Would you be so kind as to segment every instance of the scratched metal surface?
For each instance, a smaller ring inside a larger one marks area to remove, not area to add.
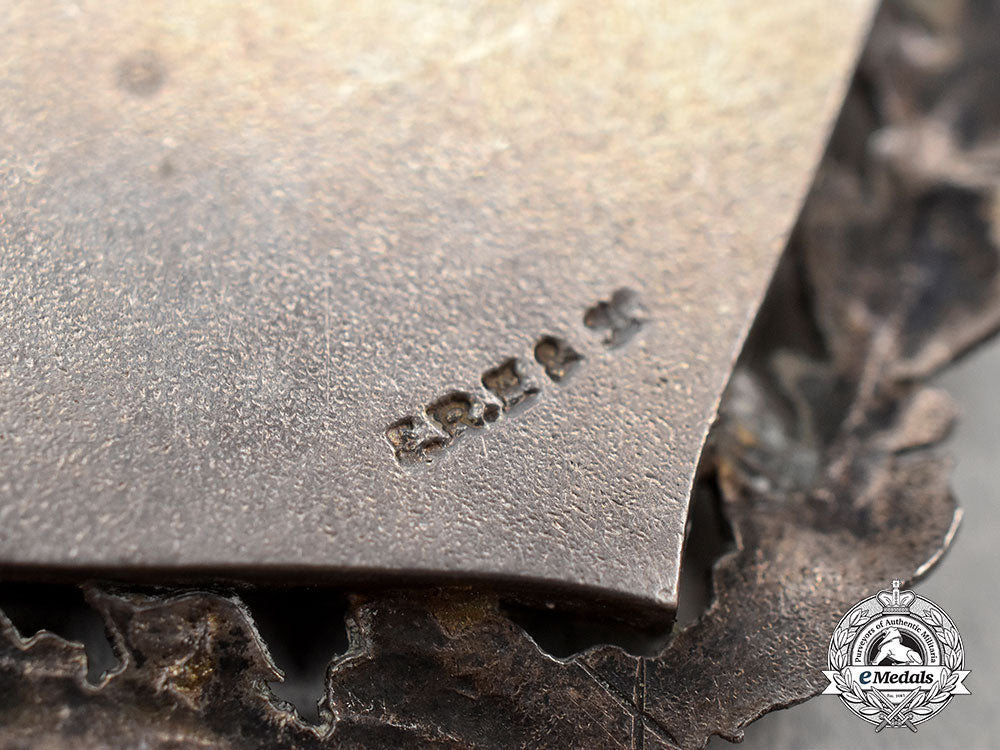
[[[72,570],[253,572],[453,575],[565,585],[672,608],[690,484],[718,399],[800,203],[867,21],[869,0],[852,0],[832,14],[824,2],[530,3],[413,4],[387,1],[374,3],[8,2],[0,19],[0,558],[5,566]]]

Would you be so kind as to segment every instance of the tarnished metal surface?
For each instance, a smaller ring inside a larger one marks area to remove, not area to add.
[[[318,724],[308,726],[264,685],[276,672],[249,614],[236,597],[197,591],[136,592],[103,586],[88,589],[89,601],[105,618],[121,664],[98,686],[87,685],[81,647],[44,632],[28,639],[3,620],[0,637],[0,747],[430,747],[702,747],[713,733],[737,739],[745,725],[764,712],[805,699],[822,688],[829,636],[844,610],[894,575],[925,576],[952,540],[959,514],[946,485],[951,463],[939,447],[955,416],[946,394],[925,385],[926,377],[1000,326],[1000,258],[996,204],[1000,163],[986,159],[1000,133],[1000,115],[984,92],[1000,53],[1000,9],[960,1],[931,6],[916,1],[891,3],[882,14],[796,236],[723,402],[698,490],[716,497],[734,532],[736,549],[715,566],[715,600],[700,619],[679,632],[655,656],[639,657],[606,646],[560,661],[546,654],[502,613],[493,597],[470,591],[383,593],[352,598],[348,613],[349,650],[330,665]],[[955,53],[928,70],[911,57],[914,30],[928,37],[916,49],[927,53],[944,43]],[[932,129],[948,157],[928,165],[918,132]]]
[[[87,597],[104,618],[121,663],[98,686],[88,685],[82,647],[44,632],[29,639],[3,620],[0,627],[0,747],[263,747],[700,748],[714,734],[737,738],[746,724],[768,710],[805,699],[822,688],[828,638],[843,610],[894,575],[923,576],[951,541],[959,515],[946,485],[950,462],[938,448],[954,417],[947,396],[922,384],[931,371],[920,363],[943,364],[1000,324],[995,221],[984,222],[990,191],[936,177],[909,190],[889,189],[900,175],[895,158],[912,166],[917,153],[886,159],[883,152],[854,148],[875,133],[901,132],[909,120],[876,116],[887,90],[869,70],[855,86],[797,235],[725,396],[698,491],[716,496],[735,536],[736,550],[715,566],[715,601],[699,620],[674,635],[659,654],[642,658],[605,645],[562,661],[549,656],[505,616],[493,597],[472,591],[398,592],[353,597],[348,612],[349,650],[331,663],[316,725],[307,723],[268,691],[278,671],[239,598],[201,591],[140,592],[92,586]],[[882,18],[874,47],[900,37],[889,14]],[[967,115],[981,114],[981,97],[961,107]]]
[[[0,563],[25,567],[175,572],[461,575],[574,587],[671,609],[676,601],[677,571],[692,477],[718,398],[797,209],[867,18],[869,0],[852,0],[832,14],[825,2],[415,3],[13,2],[0,18]]]

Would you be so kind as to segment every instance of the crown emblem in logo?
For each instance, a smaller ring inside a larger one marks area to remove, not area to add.
[[[883,614],[909,614],[910,610],[910,605],[915,601],[915,594],[909,591],[900,592],[899,588],[901,584],[901,580],[895,579],[892,583],[893,587],[892,591],[884,590],[879,592],[876,597],[878,601],[883,607]]]

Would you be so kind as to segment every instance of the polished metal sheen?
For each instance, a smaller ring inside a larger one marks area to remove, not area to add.
[[[444,577],[594,594],[667,611],[674,606],[689,492],[705,435],[742,340],[788,235],[843,90],[871,3],[802,1],[434,3],[58,2],[9,2],[0,23],[0,563],[10,568],[127,575],[282,576],[340,580]]]

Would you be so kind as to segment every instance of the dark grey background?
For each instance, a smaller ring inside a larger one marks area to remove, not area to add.
[[[751,750],[778,748],[814,749],[871,748],[937,750],[944,748],[1000,748],[1000,713],[997,709],[1000,666],[1000,600],[997,581],[999,573],[996,532],[1000,531],[1000,401],[997,397],[997,384],[1000,380],[1000,341],[993,341],[948,371],[937,382],[958,401],[962,414],[949,446],[957,462],[951,486],[965,513],[954,545],[936,569],[913,589],[942,606],[954,619],[962,634],[970,676],[965,681],[973,695],[955,699],[939,716],[919,726],[917,735],[901,729],[874,734],[874,727],[856,718],[834,696],[821,696],[799,706],[767,715],[747,728],[742,749]],[[708,745],[711,750],[722,750],[733,745],[717,737]]]

